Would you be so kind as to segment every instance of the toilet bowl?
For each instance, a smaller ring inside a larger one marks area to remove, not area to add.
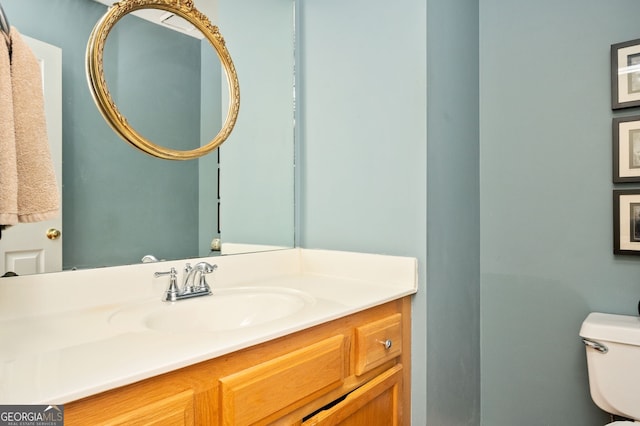
[[[628,425],[640,426],[640,392],[637,387],[640,382],[640,318],[633,316],[619,315],[600,313],[590,313],[583,322],[579,333],[585,345],[591,397],[596,405],[608,413],[625,418],[631,421],[617,421],[608,424],[617,426]]]

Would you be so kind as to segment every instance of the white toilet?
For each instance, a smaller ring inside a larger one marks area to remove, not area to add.
[[[606,412],[632,420],[633,421],[616,421],[608,425],[640,425],[640,317],[599,313],[590,313],[583,322],[580,333],[585,344],[591,396],[596,405]]]

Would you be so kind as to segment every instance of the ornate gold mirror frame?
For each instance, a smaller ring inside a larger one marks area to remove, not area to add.
[[[227,139],[236,123],[240,103],[239,84],[235,68],[222,36],[217,26],[212,25],[209,19],[195,8],[192,0],[123,0],[114,4],[98,22],[91,33],[87,47],[86,58],[87,76],[91,93],[99,110],[107,122],[117,134],[129,143],[146,153],[159,158],[174,160],[185,160],[198,158],[217,148]],[[127,119],[119,111],[108,89],[104,74],[103,61],[104,48],[108,34],[122,17],[134,11],[147,8],[161,9],[182,17],[196,27],[207,39],[215,49],[225,70],[229,91],[229,107],[226,119],[217,135],[209,143],[192,150],[177,150],[157,145],[144,137],[128,124]]]

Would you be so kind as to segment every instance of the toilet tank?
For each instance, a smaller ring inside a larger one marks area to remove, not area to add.
[[[601,313],[590,313],[584,321],[579,334],[585,342],[590,390],[591,396],[596,405],[606,412],[636,420],[640,420],[640,318],[633,316],[618,315]]]

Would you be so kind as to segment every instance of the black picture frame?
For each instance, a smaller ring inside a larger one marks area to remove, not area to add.
[[[640,255],[640,189],[628,189],[624,190],[613,190],[613,248],[614,254],[621,255]]]
[[[621,117],[612,118],[612,158],[613,162],[612,167],[613,177],[613,183],[640,182],[640,115]]]
[[[640,106],[640,39],[637,39],[611,45],[611,84],[612,110]]]

